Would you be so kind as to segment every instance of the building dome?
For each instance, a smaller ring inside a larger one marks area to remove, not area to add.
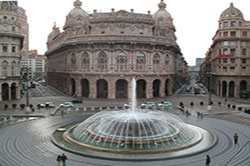
[[[153,18],[154,16],[155,24],[158,26],[164,27],[167,28],[165,27],[173,26],[172,23],[172,18],[170,14],[166,9],[166,5],[163,1],[164,0],[161,0],[161,1],[158,5],[159,9],[154,15]]]
[[[79,25],[87,24],[89,23],[88,19],[88,15],[87,12],[86,12],[81,8],[82,4],[83,3],[79,0],[77,0],[74,2],[74,6],[75,6],[69,13],[66,18],[66,20],[65,24],[64,29],[67,29],[69,27],[73,27]]]
[[[230,3],[230,7],[223,11],[220,17],[220,19],[222,19],[235,18],[244,19],[242,12],[238,9],[234,7],[233,3]]]
[[[52,29],[52,30],[48,36],[48,42],[49,42],[57,37],[60,33],[60,31],[58,27],[57,28],[55,22],[54,25]]]

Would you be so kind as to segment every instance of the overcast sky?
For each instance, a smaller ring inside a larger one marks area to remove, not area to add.
[[[189,65],[194,65],[196,56],[204,58],[205,54],[212,43],[212,39],[218,27],[218,22],[220,15],[225,9],[229,7],[231,2],[234,3],[235,7],[241,10],[244,16],[245,20],[250,20],[250,0],[163,0],[167,5],[166,10],[172,15],[176,29],[177,42],[185,59]],[[48,34],[51,32],[54,21],[61,31],[64,25],[67,14],[74,8],[73,3],[76,0],[18,0],[18,5],[26,10],[26,15],[28,16],[28,20],[30,31],[30,49],[37,49],[39,54],[44,54],[46,51],[46,43]],[[153,15],[158,9],[158,4],[161,0],[82,0],[82,7],[87,13],[92,13],[95,8],[100,12],[110,12],[112,7],[117,11],[122,9],[129,11],[133,8],[135,13],[146,13],[150,10]]]

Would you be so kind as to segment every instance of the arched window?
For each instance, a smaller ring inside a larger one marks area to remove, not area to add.
[[[87,54],[86,52],[82,54],[82,70],[88,71],[90,68],[90,59],[88,53]]]
[[[170,60],[169,54],[166,54],[165,59],[165,64],[168,65]]]
[[[160,55],[159,54],[155,54],[153,57],[153,70],[156,71],[160,69]]]
[[[127,55],[124,53],[119,53],[117,56],[116,60],[117,62],[116,61],[117,66],[117,70],[120,71],[127,71]]]
[[[107,67],[108,63],[107,65],[108,60],[107,55],[105,52],[101,52],[101,54],[100,52],[97,59],[98,65],[98,70],[101,71],[107,71]]]
[[[2,64],[2,76],[7,76],[8,64],[8,62],[7,61],[3,61]]]
[[[146,60],[145,55],[144,54],[140,52],[139,54],[138,52],[136,59],[137,57],[136,62],[136,67],[138,71],[144,71],[145,70]]]
[[[11,66],[11,75],[14,76],[16,75],[16,71],[15,73],[16,69],[16,62],[14,61],[12,61]]]
[[[77,54],[73,53],[71,55],[71,64],[72,68],[76,68],[76,55]]]

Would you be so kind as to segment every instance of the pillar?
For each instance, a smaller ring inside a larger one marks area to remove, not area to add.
[[[109,81],[108,82],[108,99],[115,99],[116,89],[115,84],[115,80],[113,79]]]

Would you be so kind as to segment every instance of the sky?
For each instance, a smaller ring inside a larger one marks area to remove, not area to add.
[[[230,6],[231,1],[235,7],[241,10],[244,16],[245,20],[250,20],[250,0],[163,0],[167,5],[166,10],[170,13],[173,18],[173,22],[176,29],[177,43],[180,47],[183,55],[188,65],[195,65],[195,58],[204,58],[206,53],[211,45],[213,36],[218,28],[218,23],[221,13]],[[55,22],[58,27],[62,30],[68,13],[74,8],[73,3],[76,0],[17,0],[19,6],[25,9],[28,20],[30,32],[29,43],[29,48],[38,50],[38,54],[44,54],[47,49],[46,43],[48,34],[50,33]],[[120,9],[129,11],[133,8],[135,13],[142,13],[146,14],[150,10],[152,15],[157,11],[160,0],[82,0],[82,7],[89,15],[95,9],[99,12],[110,12],[113,7],[115,11],[122,10]]]

